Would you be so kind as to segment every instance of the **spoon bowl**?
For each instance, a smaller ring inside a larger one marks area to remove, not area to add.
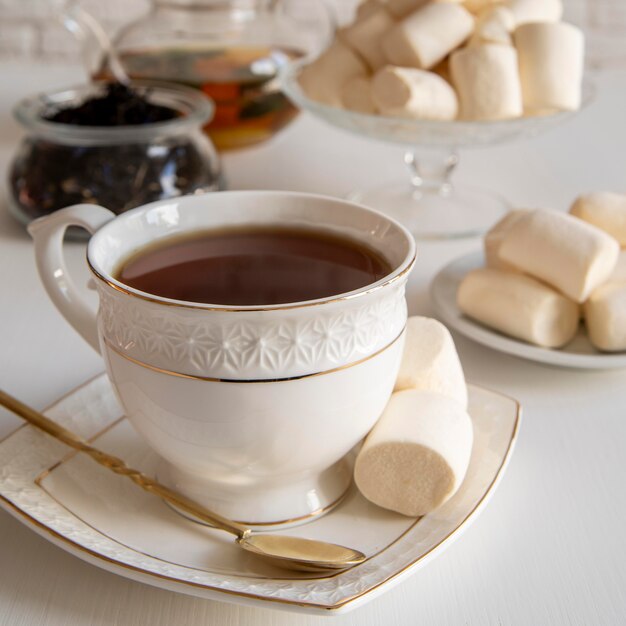
[[[331,543],[297,537],[278,535],[251,534],[238,539],[237,542],[243,549],[272,561],[277,566],[297,571],[316,572],[326,572],[334,570],[343,570],[363,562],[366,558],[364,554],[356,550],[339,545]]]

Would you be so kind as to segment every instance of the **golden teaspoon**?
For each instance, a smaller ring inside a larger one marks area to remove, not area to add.
[[[326,542],[282,535],[254,534],[250,528],[216,514],[183,495],[174,491],[136,470],[129,467],[120,459],[91,446],[82,438],[1,390],[0,391],[0,404],[58,440],[75,449],[88,455],[99,464],[116,473],[127,477],[143,489],[158,496],[182,510],[219,529],[235,535],[237,544],[244,549],[268,560],[285,569],[300,571],[323,572],[343,570],[365,561],[365,555],[356,550],[335,544]]]

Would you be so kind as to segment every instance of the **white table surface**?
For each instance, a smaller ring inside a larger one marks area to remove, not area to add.
[[[458,542],[407,581],[359,610],[334,620],[336,624],[373,626],[381,624],[564,625],[614,625],[626,621],[626,489],[626,371],[600,372],[567,371],[519,360],[456,338],[468,379],[514,396],[522,402],[526,413],[518,444],[505,477],[488,507]],[[0,511],[0,625],[163,625],[238,624],[301,626],[319,624],[325,619],[200,600],[134,583],[78,560],[28,530],[8,514]],[[457,179],[491,186],[520,206],[543,206],[565,209],[579,191],[626,188],[626,75],[606,74],[601,78],[597,102],[574,121],[538,138],[507,146],[466,152]],[[74,333],[49,302],[36,276],[31,241],[1,206],[0,217],[0,386],[39,409],[104,369],[99,357]],[[292,189],[342,195],[357,185],[404,175],[400,149],[347,135],[304,116],[267,146],[228,155],[224,162],[231,187]],[[0,165],[4,197],[6,168],[22,133],[10,116],[10,107],[22,95],[83,80],[78,68],[4,63],[0,65]],[[461,243],[420,245],[420,259],[409,283],[408,298],[411,313],[430,313],[427,286],[437,268],[451,259],[480,245],[475,241]],[[72,267],[84,272],[82,247],[74,243],[68,252]],[[0,412],[0,439],[20,423],[16,418]]]

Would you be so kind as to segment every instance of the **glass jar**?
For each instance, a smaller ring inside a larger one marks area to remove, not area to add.
[[[221,186],[221,171],[219,157],[210,141],[202,131],[202,127],[212,116],[213,106],[210,100],[195,90],[175,85],[155,84],[145,81],[135,81],[132,86],[145,96],[149,102],[173,109],[179,115],[172,120],[138,125],[112,126],[81,126],[50,121],[45,118],[59,110],[77,105],[103,92],[105,83],[97,83],[44,94],[22,100],[15,108],[14,115],[27,132],[9,169],[9,205],[12,213],[23,223],[73,204],[84,203],[100,204],[118,213],[152,201],[187,194],[218,190]]]
[[[173,81],[200,89],[216,102],[216,114],[206,129],[218,149],[238,148],[261,142],[272,136],[294,119],[298,111],[280,90],[278,74],[282,67],[293,59],[317,54],[328,45],[334,34],[335,20],[323,0],[154,0],[148,15],[124,28],[114,43],[123,66],[131,77]]]

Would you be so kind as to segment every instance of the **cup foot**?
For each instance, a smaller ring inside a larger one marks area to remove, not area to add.
[[[215,483],[209,480],[190,475],[161,459],[157,474],[158,480],[167,486],[191,498],[212,511],[258,531],[290,528],[306,523],[326,514],[338,505],[347,494],[351,486],[354,455],[349,454],[331,467],[318,474],[310,474],[296,481],[276,483],[260,486],[253,489]],[[199,523],[203,522],[170,504],[172,509],[186,518]]]

